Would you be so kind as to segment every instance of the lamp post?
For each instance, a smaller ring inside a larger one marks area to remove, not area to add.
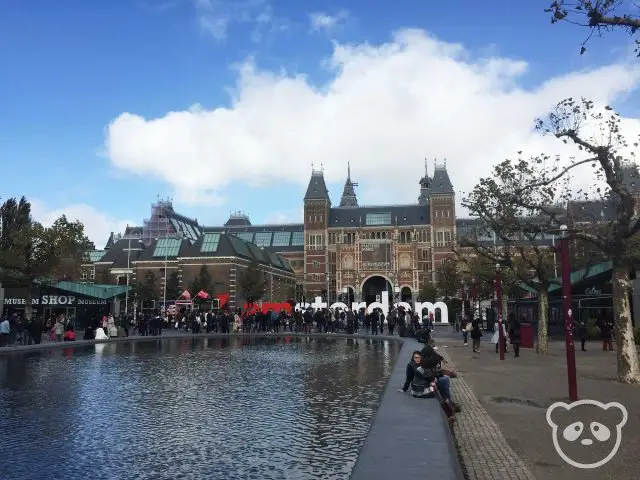
[[[472,303],[473,301],[472,314],[474,319],[478,318],[480,322],[481,325],[482,323],[481,314],[480,316],[476,309],[477,303],[477,290],[476,281],[474,277],[472,280]]]
[[[577,381],[575,351],[573,336],[572,301],[571,280],[571,267],[569,259],[569,242],[566,224],[560,227],[561,232],[560,247],[563,302],[563,311],[565,323],[565,332],[566,354],[569,394],[570,400],[573,402],[578,400],[577,387]]]
[[[131,238],[128,239],[127,262],[126,287],[127,287],[125,295],[125,319],[128,313],[128,299],[129,295],[130,273],[130,260],[131,242]]]
[[[498,328],[499,332],[498,339],[499,344],[500,360],[505,360],[504,343],[503,321],[502,300],[502,285],[500,271],[500,265],[498,262],[496,265],[496,271],[495,284],[498,315]]]
[[[396,299],[396,305],[393,307],[397,307],[397,305],[400,301],[400,295],[401,291],[399,286],[396,285],[394,288],[394,291]]]
[[[342,288],[343,302],[343,303],[347,304],[349,299],[348,298],[348,289],[346,286]]]
[[[465,317],[465,299],[466,301],[465,294],[465,288],[464,281],[461,281],[461,319],[459,320],[463,321]]]

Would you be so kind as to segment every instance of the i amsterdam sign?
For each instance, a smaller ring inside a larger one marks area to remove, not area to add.
[[[32,305],[61,306],[71,306],[94,305],[106,305],[108,301],[101,299],[94,299],[80,298],[69,295],[43,295],[40,299],[36,298],[32,298]],[[4,298],[4,305],[25,305],[27,301],[23,298]]]

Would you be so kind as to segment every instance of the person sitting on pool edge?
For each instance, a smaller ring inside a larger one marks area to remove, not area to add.
[[[435,375],[433,371],[425,365],[420,351],[414,351],[411,360],[406,368],[406,380],[401,390],[402,392],[406,392],[411,386],[411,392],[414,397],[428,397],[433,396],[434,392],[431,384],[435,379]]]
[[[448,414],[452,414],[446,406],[451,405],[456,413],[461,411],[460,406],[451,399],[450,386],[450,378],[449,372],[455,379],[456,373],[444,370],[440,366],[445,359],[438,354],[433,347],[434,342],[431,338],[421,352],[416,351],[412,356],[412,361],[407,365],[405,385],[398,391],[406,392],[409,386],[412,385],[412,394],[414,390],[413,385],[415,381],[415,376],[419,371],[418,390],[425,380],[422,377],[430,379],[428,386],[435,377],[439,392],[443,403],[443,407]],[[420,373],[418,367],[422,370]]]
[[[422,349],[421,353],[423,360],[426,364],[432,368],[439,368],[445,361],[444,357],[443,357],[436,352],[436,348],[434,348],[435,342],[434,338],[429,338]],[[457,376],[456,371],[440,368],[440,373],[441,373],[450,378],[456,378]]]

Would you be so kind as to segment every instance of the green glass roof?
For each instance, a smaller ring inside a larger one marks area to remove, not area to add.
[[[279,246],[289,246],[290,242],[291,234],[291,232],[274,232],[272,246],[276,247]]]
[[[155,249],[152,257],[174,257],[178,255],[181,246],[182,240],[180,239],[166,238],[162,238],[157,241]]]
[[[63,281],[57,283],[54,287],[58,289],[84,296],[106,300],[121,295],[125,294],[129,287],[122,285],[85,284],[73,282]]]
[[[267,247],[271,245],[272,233],[273,232],[257,232],[256,234],[255,232],[254,242],[257,246],[262,247]]]
[[[201,253],[212,253],[217,251],[220,239],[220,233],[205,233],[203,239],[201,249]]]
[[[303,246],[304,244],[304,232],[298,231],[294,232],[292,236],[291,242],[291,246]]]
[[[606,272],[613,268],[612,261],[601,263],[585,268],[571,272],[570,278],[570,282],[572,286],[584,280],[597,276]],[[560,277],[551,280],[556,282],[550,286],[548,290],[549,293],[556,291],[562,288],[562,278]],[[535,289],[523,282],[519,283],[519,287],[531,293],[537,293]]]
[[[252,242],[254,234],[251,232],[241,232],[235,234],[237,237],[243,240],[248,242]]]
[[[610,261],[594,265],[575,271],[571,272],[570,279],[571,286],[579,282],[599,275],[608,271],[612,269],[614,264]],[[558,284],[554,284],[549,288],[549,292],[552,292],[561,288],[561,278],[557,278]]]
[[[103,250],[95,250],[89,252],[89,260],[92,262],[96,262],[100,261],[105,254],[106,252]]]
[[[268,259],[265,254],[259,247],[252,243],[248,243],[247,245],[249,248],[253,256],[257,261],[262,262],[268,262]]]
[[[245,257],[251,259],[253,257],[250,251],[247,243],[239,238],[229,234],[228,238],[237,254]]]

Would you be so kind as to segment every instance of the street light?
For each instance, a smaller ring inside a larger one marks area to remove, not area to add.
[[[399,303],[400,301],[400,295],[401,291],[400,287],[396,285],[394,288],[394,292],[396,297],[396,303]]]
[[[572,298],[571,283],[571,267],[569,257],[569,246],[568,229],[565,224],[560,227],[561,236],[560,243],[560,249],[562,282],[563,304],[563,311],[565,323],[565,336],[568,378],[569,394],[570,400],[573,402],[578,400],[575,352],[575,347],[573,339]]]
[[[130,260],[131,244],[131,240],[130,236],[128,240],[127,259],[127,263],[126,284],[126,288],[127,286],[125,297],[125,320],[129,312],[128,311],[129,286],[130,284]]]
[[[463,321],[465,317],[465,285],[463,280],[461,280],[461,321]]]
[[[344,303],[347,303],[349,301],[348,294],[348,289],[346,286],[342,288],[343,297]]]
[[[478,312],[476,311],[477,301],[477,290],[476,281],[474,277],[472,280],[472,300],[473,304],[472,311],[473,318],[479,320],[480,324],[482,324],[482,318],[479,311]]]
[[[496,265],[496,273],[495,282],[498,316],[498,327],[499,333],[498,340],[499,344],[500,360],[505,360],[504,343],[503,321],[502,300],[502,285],[500,271],[500,265],[498,262]]]

